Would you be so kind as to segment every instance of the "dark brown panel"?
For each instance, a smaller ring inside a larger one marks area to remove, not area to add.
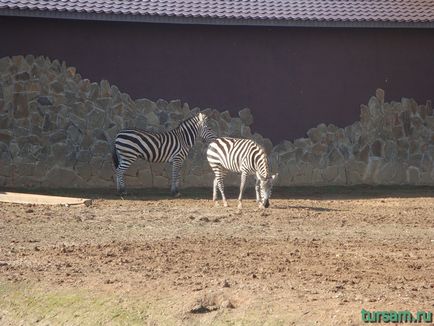
[[[366,103],[377,87],[385,88],[387,100],[398,100],[402,97],[412,97],[421,102],[434,98],[434,30],[281,28],[142,24],[20,18],[0,17],[0,36],[3,41],[0,50],[0,56],[23,54],[43,55],[64,60],[70,65],[76,66],[83,77],[96,81],[107,79],[134,98],[146,97],[152,99],[182,99],[192,106],[210,107],[235,113],[244,107],[251,107],[255,118],[254,130],[275,141],[300,137],[310,128],[322,122],[345,126],[358,119],[360,104]]]

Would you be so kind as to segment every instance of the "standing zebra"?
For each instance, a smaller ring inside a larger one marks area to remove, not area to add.
[[[171,192],[173,196],[179,196],[178,187],[179,187],[180,169],[189,151],[193,146],[198,136],[208,142],[213,141],[216,137],[215,132],[207,126],[207,119],[206,115],[202,113],[198,113],[197,115],[181,122],[177,128],[167,132],[156,133],[136,130],[123,130],[119,132],[115,139],[113,151],[113,160],[116,175],[117,189],[120,194],[126,194],[124,178],[124,173],[137,158],[142,158],[150,162],[172,162],[172,168]]]
[[[240,193],[238,199],[238,208],[242,208],[242,197],[247,175],[256,175],[256,183],[255,187],[256,193],[256,201],[265,208],[269,207],[269,200],[271,193],[273,182],[277,175],[270,175],[268,160],[265,152],[262,147],[252,140],[226,137],[218,138],[209,145],[207,152],[207,157],[209,164],[215,175],[213,186],[213,200],[217,205],[217,188],[219,188],[222,198],[224,206],[228,206],[224,193],[223,179],[227,170],[235,172],[241,173]]]

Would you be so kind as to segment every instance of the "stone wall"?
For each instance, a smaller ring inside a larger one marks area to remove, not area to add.
[[[370,98],[368,105],[361,105],[360,120],[344,128],[339,128],[333,125],[321,124],[307,132],[308,138],[296,139],[294,143],[284,142],[276,146],[273,150],[273,156],[277,161],[275,168],[279,169],[281,184],[304,185],[353,185],[357,184],[386,185],[396,184],[427,185],[434,185],[434,117],[430,100],[424,105],[419,105],[412,99],[403,98],[400,102],[384,103],[384,90],[378,89],[375,96]]]
[[[182,119],[200,110],[178,100],[168,102],[161,99],[155,102],[145,99],[134,100],[106,80],[97,83],[81,78],[76,69],[56,60],[28,55],[0,59],[0,186],[15,187],[114,187],[111,157],[111,143],[117,132],[123,128],[135,128],[159,131],[173,129]],[[322,124],[308,131],[308,138],[298,139],[293,142],[285,141],[274,147],[270,140],[252,132],[249,126],[253,123],[253,118],[248,109],[241,110],[238,117],[232,117],[229,113],[210,109],[203,110],[210,118],[210,123],[220,136],[226,135],[256,139],[270,153],[272,168],[280,174],[279,185],[374,184],[434,184],[434,119],[431,104],[419,105],[409,98],[398,102],[384,103],[384,93],[377,89],[377,94],[361,107],[361,120],[345,128]],[[126,178],[127,187],[169,187],[169,165],[139,161],[128,170]],[[203,145],[199,142],[191,152],[182,170],[182,187],[211,186],[213,177],[205,158]],[[227,184],[238,185],[238,177],[228,177]]]

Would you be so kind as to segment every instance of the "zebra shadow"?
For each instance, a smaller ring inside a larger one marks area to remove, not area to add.
[[[272,208],[275,209],[280,209],[285,210],[292,209],[307,210],[319,212],[323,212],[342,211],[346,211],[341,209],[328,208],[322,207],[308,206],[296,205],[298,206],[292,205],[272,205]]]

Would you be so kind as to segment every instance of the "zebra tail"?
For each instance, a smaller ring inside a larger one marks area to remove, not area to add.
[[[113,163],[115,168],[117,169],[119,165],[119,159],[116,148],[117,147],[113,146],[112,155]]]

